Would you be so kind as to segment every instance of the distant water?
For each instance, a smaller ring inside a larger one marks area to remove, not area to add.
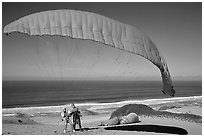
[[[129,100],[133,100],[137,99],[139,100],[148,99],[156,99],[169,98],[169,96],[161,94],[162,86],[162,81],[2,81],[2,108],[24,107],[43,106],[48,106],[61,105],[71,103],[110,103]],[[176,91],[175,97],[179,97],[202,96],[202,81],[174,81],[174,87]]]

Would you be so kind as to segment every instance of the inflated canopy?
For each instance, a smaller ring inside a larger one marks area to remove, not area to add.
[[[19,32],[27,34],[31,36],[40,35],[38,36],[47,35],[57,35],[66,37],[70,37],[76,39],[93,40],[93,41],[102,43],[105,45],[111,46],[125,51],[139,55],[149,60],[159,68],[161,72],[163,83],[163,88],[162,92],[171,96],[174,96],[175,92],[173,88],[171,79],[169,71],[166,63],[164,59],[153,42],[151,41],[149,37],[134,27],[120,22],[104,16],[93,13],[73,10],[52,10],[50,11],[45,11],[29,15],[21,18],[5,26],[4,33],[8,34],[12,32]]]

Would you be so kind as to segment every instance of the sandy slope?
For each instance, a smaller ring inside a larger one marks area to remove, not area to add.
[[[105,128],[97,125],[104,121],[107,121],[110,117],[111,113],[105,113],[107,114],[89,115],[84,115],[82,118],[82,125],[84,129],[84,132],[76,131],[75,133],[69,132],[65,134],[90,135],[117,135],[148,134],[150,135],[155,134],[183,134],[198,135],[202,135],[202,123],[189,122],[187,121],[169,118],[145,117],[140,116],[140,123],[133,124],[129,126],[125,125],[119,128],[121,129],[114,128],[110,130],[103,129]],[[46,115],[42,116],[42,115],[32,117],[28,116],[17,117],[11,116],[3,116],[2,119],[3,120],[2,125],[2,134],[19,134],[26,135],[24,134],[30,135],[34,134],[35,135],[48,135],[63,134],[64,123],[61,120],[60,116],[52,114],[54,115]],[[186,105],[181,107],[169,109],[165,110],[178,113],[184,112],[182,113],[190,113],[200,115],[202,116],[202,107],[194,105]]]

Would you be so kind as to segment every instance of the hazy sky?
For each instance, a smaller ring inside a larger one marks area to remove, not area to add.
[[[115,19],[121,22],[135,26],[148,35],[156,45],[159,50],[163,55],[167,63],[173,80],[178,80],[183,79],[188,80],[192,79],[201,80],[202,74],[202,3],[140,3],[137,2],[133,3],[2,3],[2,27],[11,22],[16,20],[21,17],[37,12],[54,9],[72,9],[93,12]],[[24,34],[14,33],[8,36],[2,33],[2,70],[3,80],[30,79],[83,79],[81,78],[87,79],[91,78],[96,79],[100,78],[107,79],[112,79],[116,78],[125,79],[154,79],[156,80],[161,79],[159,69],[150,62],[138,56],[123,52],[112,48],[103,47],[98,43],[90,41],[85,41],[91,45],[86,47],[81,46],[84,41],[75,41],[67,37],[62,39],[73,46],[65,47],[62,46],[56,53],[52,44],[53,42],[61,42],[62,37],[51,38],[47,36],[43,37],[31,37]]]

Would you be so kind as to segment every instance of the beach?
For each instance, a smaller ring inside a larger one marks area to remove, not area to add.
[[[187,2],[183,3],[165,2],[151,3],[135,2],[127,3],[123,2],[113,3],[78,3],[70,2],[12,3],[2,2],[2,9],[2,110],[2,135],[202,135],[202,50],[202,42],[200,32],[202,25],[202,3]],[[71,127],[81,116],[82,130],[79,124],[76,130]],[[76,116],[79,110],[81,115]]]
[[[83,131],[69,132],[70,128],[68,125],[68,132],[63,134],[64,124],[61,120],[60,114],[64,106],[66,106],[69,110],[69,104],[57,106],[28,107],[16,108],[8,108],[2,109],[2,135],[60,135],[66,134],[75,135],[138,135],[142,134],[146,135],[165,134],[175,134],[202,135],[202,96],[194,96],[190,97],[181,97],[171,98],[157,99],[137,100],[133,100],[111,103],[95,103],[75,104],[81,110],[82,114],[82,123]],[[112,113],[117,109],[128,104],[143,104],[149,106],[157,112],[161,113],[168,112],[175,117],[167,117],[162,115],[158,116],[152,115],[147,116],[143,115],[138,115],[140,122],[126,125],[108,126],[99,126],[100,123],[108,121]],[[188,117],[178,117],[178,114],[183,114]]]

